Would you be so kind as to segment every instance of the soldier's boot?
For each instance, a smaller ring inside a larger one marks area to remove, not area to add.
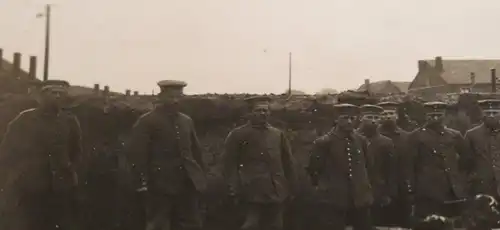
[[[260,225],[260,214],[257,210],[253,209],[250,209],[246,214],[245,221],[241,227],[241,230],[261,230],[259,229]]]

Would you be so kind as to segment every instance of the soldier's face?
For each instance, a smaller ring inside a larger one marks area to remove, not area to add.
[[[377,125],[381,119],[381,115],[379,114],[363,114],[361,118],[361,123],[364,125]]]
[[[260,123],[262,122],[266,122],[268,119],[270,115],[270,111],[269,104],[267,103],[260,103],[253,106],[250,119],[254,122]]]
[[[445,116],[445,112],[444,111],[442,112],[431,112],[426,114],[426,118],[428,123],[439,123],[443,122]]]
[[[184,96],[183,91],[182,89],[165,89],[167,90],[162,90],[159,95],[159,99],[161,103],[168,106],[172,106],[177,105],[183,96]]]
[[[500,112],[497,110],[483,110],[483,114],[484,118],[483,118],[485,126],[492,128],[496,128],[500,127]]]
[[[356,121],[357,117],[353,115],[346,114],[344,115],[339,115],[336,121],[336,126],[340,129],[346,131],[351,131],[353,130],[355,125],[354,122]]]
[[[381,116],[382,120],[389,120],[396,121],[398,117],[396,110],[384,110],[384,111]]]
[[[49,89],[41,92],[41,95],[42,103],[49,106],[55,106],[59,107],[63,106],[65,101],[67,98],[67,91],[62,89]]]

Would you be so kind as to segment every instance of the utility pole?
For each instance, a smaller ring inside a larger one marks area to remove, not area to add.
[[[292,94],[292,54],[290,51],[289,56],[289,74],[288,91],[288,95],[291,96]]]
[[[44,15],[46,20],[45,27],[45,45],[44,60],[44,64],[43,81],[47,81],[48,79],[49,71],[49,67],[50,47],[50,37],[51,9],[51,5],[47,4],[45,8],[45,15]]]
[[[492,93],[496,93],[497,78],[496,77],[496,69],[492,68],[491,70],[490,68],[491,76],[491,84],[492,90],[491,88]]]

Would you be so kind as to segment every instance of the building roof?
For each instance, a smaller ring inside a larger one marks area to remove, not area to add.
[[[391,84],[399,89],[401,93],[406,93],[410,84],[410,82],[402,82],[387,80],[382,80],[384,81],[379,81],[370,83],[370,91],[374,93],[378,93],[383,94],[389,92],[383,92],[386,88],[387,86]],[[367,89],[366,84],[362,84],[357,90],[358,91],[366,91]]]
[[[0,66],[0,77],[3,77],[11,74],[13,69],[13,65],[10,61],[3,59],[0,61],[2,62]],[[21,68],[20,75],[21,78],[28,78],[29,75],[28,72]]]
[[[440,76],[449,84],[471,84],[471,79],[470,77],[472,72],[475,73],[475,83],[491,83],[491,74],[490,69],[495,68],[500,70],[500,59],[487,59],[453,60],[443,60],[443,68],[444,72]],[[431,66],[435,67],[435,60],[424,60]]]

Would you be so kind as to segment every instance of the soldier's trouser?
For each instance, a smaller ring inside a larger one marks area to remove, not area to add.
[[[202,221],[199,202],[199,197],[194,190],[191,192],[185,192],[182,194],[173,195],[150,193],[146,194],[146,230],[170,230],[174,229],[193,230],[198,230],[202,228]]]
[[[65,192],[59,192],[55,193],[51,192],[24,194],[19,198],[19,206],[16,211],[15,211],[10,229],[15,230],[70,230],[77,229],[79,224],[76,219],[76,206],[73,191],[67,191]]]
[[[415,201],[415,217],[422,219],[426,217],[427,216],[434,214],[446,217],[456,217],[461,216],[462,212],[462,207],[461,209],[460,205],[456,205],[444,204],[444,202],[438,201],[436,201],[429,199],[420,198]]]
[[[370,211],[370,207],[360,207],[348,209],[336,207],[328,204],[320,205],[317,210],[321,210],[322,213],[317,213],[319,216],[318,224],[320,229],[329,230],[333,229],[338,230],[345,229],[348,224],[352,225],[354,230],[373,230],[373,228]]]
[[[279,203],[247,203],[246,206],[245,220],[241,228],[243,230],[279,230],[283,229],[283,204]]]

